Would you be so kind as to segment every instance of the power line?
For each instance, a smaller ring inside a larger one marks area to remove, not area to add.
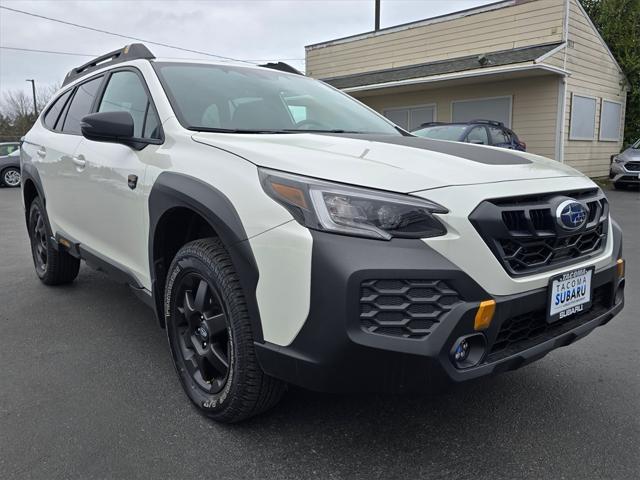
[[[0,46],[0,49],[38,53],[78,56],[89,57],[97,57],[99,54],[90,54],[73,52],[59,51],[48,50],[18,47],[4,46]],[[280,59],[271,58],[267,59],[247,59],[247,61],[259,62],[280,61],[303,61],[306,59],[298,58],[290,58]],[[201,60],[196,58],[174,57],[166,57],[162,57],[168,59],[193,60]]]
[[[78,56],[91,57],[96,57],[99,55],[84,54],[80,53],[68,52],[57,51],[45,50],[26,48],[14,47],[0,46],[0,50],[1,49],[30,52],[43,53],[51,54],[68,55]]]
[[[223,56],[201,51],[180,47],[131,36],[108,31],[71,22],[50,17],[5,6],[0,5],[0,9],[3,9],[43,19],[96,32],[133,40],[164,47],[216,58],[232,61],[254,64],[255,62]]]

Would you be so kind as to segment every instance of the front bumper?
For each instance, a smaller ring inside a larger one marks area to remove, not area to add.
[[[390,242],[347,237],[313,231],[313,245],[310,313],[303,327],[290,346],[281,346],[269,343],[255,343],[260,365],[267,374],[312,390],[337,392],[360,391],[396,392],[437,390],[445,385],[518,368],[542,357],[553,349],[570,344],[612,319],[623,307],[623,289],[616,298],[616,291],[625,284],[618,276],[615,260],[608,266],[596,271],[592,280],[596,300],[589,312],[556,323],[553,328],[519,342],[505,343],[503,326],[515,318],[533,318],[546,312],[548,295],[546,287],[515,295],[492,297],[472,279],[441,255],[419,240],[394,239]],[[413,338],[371,332],[363,325],[361,303],[363,284],[372,279],[441,281],[457,293],[457,298],[424,335]],[[488,352],[477,366],[465,369],[457,369],[452,362],[450,353],[456,340],[463,335],[474,333],[474,320],[479,302],[492,298],[496,300],[496,312],[490,327],[484,331]],[[614,260],[621,254],[621,235],[617,225],[614,230]]]
[[[625,163],[613,162],[611,165],[609,178],[615,183],[622,184],[640,184],[640,171],[634,170],[628,170]]]

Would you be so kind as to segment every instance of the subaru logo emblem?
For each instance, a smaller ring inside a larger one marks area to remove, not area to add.
[[[577,230],[584,226],[587,220],[588,210],[586,206],[581,203],[574,200],[566,200],[559,204],[556,210],[556,220],[559,225],[566,230]]]
[[[202,340],[206,340],[208,337],[208,332],[205,326],[201,325],[196,329],[196,333]]]

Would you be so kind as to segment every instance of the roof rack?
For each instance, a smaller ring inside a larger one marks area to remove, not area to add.
[[[127,61],[139,59],[154,59],[155,57],[149,49],[144,45],[140,43],[133,43],[122,48],[98,57],[85,64],[75,68],[68,72],[62,84],[64,86],[73,81],[99,68],[109,65],[120,63]]]
[[[258,66],[262,67],[281,71],[305,76],[303,73],[290,65],[286,63],[282,62],[278,62],[274,63],[267,63]]]
[[[466,122],[467,123],[473,123],[488,124],[501,127],[504,126],[503,122],[496,121],[492,120],[482,119],[477,119]]]

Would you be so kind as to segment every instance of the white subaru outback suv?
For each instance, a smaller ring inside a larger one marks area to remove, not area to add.
[[[24,139],[22,152],[23,198],[36,273],[46,285],[73,282],[82,259],[127,284],[154,310],[167,338],[180,382],[191,401],[208,416],[223,422],[239,421],[273,407],[289,383],[320,391],[421,391],[517,368],[579,339],[609,320],[623,308],[625,283],[621,231],[610,217],[606,196],[590,179],[563,164],[528,153],[413,137],[352,98],[281,63],[258,67],[157,60],[145,46],[136,43],[70,71],[62,87]]]

